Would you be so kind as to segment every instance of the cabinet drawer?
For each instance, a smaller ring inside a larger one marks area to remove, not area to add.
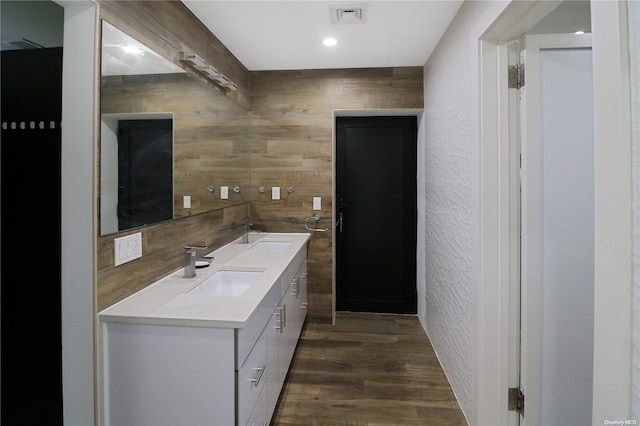
[[[275,308],[281,299],[280,288],[280,283],[275,283],[260,304],[252,318],[246,327],[237,330],[236,334],[237,344],[237,350],[236,369],[238,370],[243,367],[249,354],[259,337],[262,333],[267,323],[271,318]]]
[[[266,381],[267,375],[267,361],[266,338],[265,334],[262,334],[255,344],[242,368],[238,371],[237,380],[238,410],[238,425],[246,425],[254,408]]]
[[[296,272],[300,267],[304,261],[306,257],[306,245],[298,252],[282,274],[281,279],[282,277],[281,285],[282,291],[282,295],[286,294],[293,280],[296,276]]]
[[[289,266],[292,270],[292,273],[295,273],[301,266],[305,261],[307,257],[307,249],[305,244],[296,255],[292,261]]]
[[[261,393],[250,417],[245,426],[268,426],[270,422],[267,416],[267,399],[266,395],[268,391],[267,387],[265,386]],[[242,426],[241,424],[238,426]]]

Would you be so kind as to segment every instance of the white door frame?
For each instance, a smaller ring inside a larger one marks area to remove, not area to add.
[[[513,360],[514,348],[518,345],[513,340],[513,320],[514,312],[512,308],[517,274],[517,259],[513,256],[515,238],[514,234],[514,223],[517,219],[517,211],[514,207],[515,194],[513,160],[517,147],[512,140],[513,124],[510,120],[509,103],[514,91],[508,89],[509,42],[519,37],[560,4],[555,1],[534,1],[530,2],[512,2],[479,40],[479,72],[478,76],[479,126],[479,142],[475,156],[475,165],[479,179],[474,205],[478,206],[475,219],[474,260],[474,326],[473,358],[474,362],[472,425],[515,425],[518,417],[508,411],[508,388],[517,385],[517,378],[513,376]]]
[[[88,0],[53,0],[64,9],[64,21],[62,97],[61,157],[62,165],[61,188],[62,192],[61,223],[61,271],[62,279],[61,288],[63,419],[65,425],[92,425],[96,421],[97,407],[95,342],[96,336],[96,272],[95,263],[97,227],[96,205],[95,154],[97,106],[95,89],[97,85],[95,78],[100,75],[98,56],[98,3]]]
[[[628,40],[625,2],[595,1],[591,2],[594,80],[595,229],[595,296],[593,424],[601,424],[608,419],[626,419],[629,413],[631,340],[630,302],[631,298],[631,140],[628,92]],[[478,190],[474,203],[477,207],[474,246],[474,277],[473,408],[472,425],[508,424],[507,402],[509,338],[510,263],[506,254],[509,250],[509,210],[505,201],[509,194],[509,170],[504,166],[509,152],[508,109],[508,94],[505,71],[508,63],[508,41],[517,39],[560,3],[537,1],[533,2],[512,2],[479,40],[478,86],[479,138],[475,161]]]

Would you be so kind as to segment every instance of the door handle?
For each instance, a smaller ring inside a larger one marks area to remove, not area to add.
[[[341,233],[343,232],[343,226],[344,222],[343,215],[343,209],[350,206],[350,204],[344,202],[342,198],[340,198],[339,201],[339,211],[338,220],[336,224],[337,229],[338,227],[338,232]]]

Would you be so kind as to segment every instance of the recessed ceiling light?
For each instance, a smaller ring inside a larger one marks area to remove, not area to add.
[[[326,46],[334,46],[337,44],[337,40],[333,38],[326,38],[323,40],[323,44]]]

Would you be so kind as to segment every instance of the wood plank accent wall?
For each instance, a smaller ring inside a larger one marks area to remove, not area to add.
[[[180,217],[226,207],[250,201],[249,183],[250,153],[250,119],[248,110],[206,86],[188,74],[158,74],[156,75],[103,77],[101,88],[101,114],[118,113],[157,113],[170,112],[173,116],[173,164],[174,216]],[[220,198],[220,185],[229,186],[229,198],[225,200]],[[183,209],[183,195],[191,195],[191,209]],[[238,194],[230,189],[238,185],[242,189]],[[210,193],[207,188],[214,185],[214,192]]]
[[[116,235],[121,237],[141,230],[143,243],[143,254],[141,258],[117,267],[113,267],[114,235],[98,237],[97,260],[97,310],[101,310],[147,286],[156,280],[181,268],[185,244],[207,244],[210,252],[240,236],[241,223],[248,221],[249,202],[239,205],[141,228]],[[215,67],[238,85],[238,91],[220,92],[249,108],[249,72],[235,57],[180,1],[124,1],[98,0],[100,16],[165,57],[180,65],[178,51],[183,50],[198,54],[208,63]]]
[[[269,232],[305,232],[304,219],[313,215],[312,200],[314,196],[322,197],[321,221],[316,225],[320,228],[330,227],[330,232],[313,232],[308,251],[309,318],[318,322],[326,322],[332,320],[332,232],[334,220],[332,216],[333,202],[333,109],[353,110],[423,108],[423,67],[392,68],[284,71],[269,71],[251,72],[252,148],[252,178],[251,219],[257,229]],[[281,186],[282,200],[271,201],[270,190],[271,186]],[[257,191],[258,186],[266,186],[267,192],[262,194]],[[286,186],[292,186],[295,192],[287,193]]]

